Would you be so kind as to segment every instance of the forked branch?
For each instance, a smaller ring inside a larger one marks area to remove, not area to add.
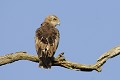
[[[52,65],[53,66],[59,66],[70,69],[78,71],[91,71],[95,70],[99,72],[101,71],[101,68],[104,63],[110,58],[112,58],[120,54],[120,46],[116,46],[118,47],[115,47],[111,49],[99,57],[95,64],[88,65],[84,64],[75,63],[73,62],[67,61],[63,55],[64,53],[59,54],[56,58],[55,57]],[[26,52],[15,52],[17,53],[12,53],[2,56],[0,56],[0,66],[7,64],[12,63],[19,60],[28,60],[33,62],[37,62],[38,64],[39,60],[38,57],[30,54]]]

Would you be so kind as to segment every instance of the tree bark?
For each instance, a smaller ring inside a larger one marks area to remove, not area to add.
[[[95,64],[86,65],[88,64],[82,64],[71,62],[65,59],[64,54],[64,53],[59,54],[56,58],[54,58],[52,65],[53,66],[58,66],[73,70],[80,71],[91,71],[95,70],[99,72],[101,71],[101,68],[105,62],[109,59],[114,57],[120,54],[120,46],[116,46],[118,47],[115,47],[106,52],[99,57]],[[26,60],[38,63],[39,61],[38,57],[36,55],[32,55],[26,52],[15,52],[17,53],[12,53],[2,56],[0,56],[0,66],[7,64],[12,63],[19,60]]]

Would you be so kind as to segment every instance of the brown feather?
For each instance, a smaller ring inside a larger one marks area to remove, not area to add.
[[[38,55],[39,60],[40,58],[39,67],[47,68],[51,68],[53,58],[56,50],[58,46],[59,40],[59,31],[55,28],[56,27],[48,22],[44,22],[40,25],[42,26],[36,30],[35,43],[36,50]]]

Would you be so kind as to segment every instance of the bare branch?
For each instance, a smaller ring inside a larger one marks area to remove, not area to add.
[[[99,72],[101,71],[101,68],[104,63],[110,58],[112,58],[120,54],[120,46],[119,46],[112,48],[112,49],[100,56],[95,64],[88,65],[84,64],[80,64],[68,61],[67,61],[63,55],[65,54],[63,53],[59,54],[56,58],[54,58],[52,66],[60,66],[65,68],[74,70],[79,71],[91,71],[95,70]],[[15,52],[17,53],[12,53],[2,56],[0,56],[0,66],[7,64],[12,63],[19,60],[28,60],[33,62],[37,62],[38,64],[39,60],[38,57],[33,55],[28,54],[30,53],[24,52]]]

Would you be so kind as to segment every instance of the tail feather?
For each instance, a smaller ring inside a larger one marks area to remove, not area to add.
[[[52,59],[53,58],[49,57],[43,53],[42,52],[42,56],[38,58],[40,59],[39,64],[40,69],[41,68],[45,68],[46,69],[51,68],[52,64]]]

